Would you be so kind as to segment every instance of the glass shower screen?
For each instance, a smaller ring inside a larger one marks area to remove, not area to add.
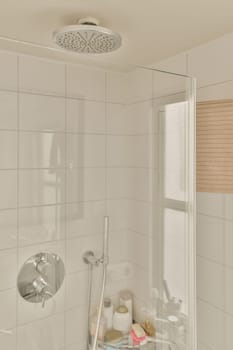
[[[111,182],[123,193],[125,187],[126,195],[118,196],[128,198],[124,200],[119,198],[117,210],[121,212],[123,205],[127,208],[126,223],[127,229],[123,237],[127,236],[127,242],[123,243],[122,238],[118,235],[119,246],[116,246],[116,235],[110,234],[110,262],[106,295],[116,295],[122,287],[133,291],[134,303],[133,321],[143,324],[146,320],[153,323],[156,329],[156,344],[147,344],[147,349],[180,350],[196,350],[195,305],[195,181],[194,175],[195,153],[195,83],[190,77],[155,70],[139,68],[128,73],[127,85],[128,93],[123,122],[125,128],[121,137],[121,143],[128,141],[130,149],[122,147],[119,152],[110,148],[117,146],[117,136],[108,135],[107,154],[114,156],[120,152],[124,153],[124,170],[110,167],[107,171],[110,183],[109,190],[114,192],[111,188]],[[126,256],[120,264],[111,263],[112,258],[111,253],[118,248],[122,250],[126,249]],[[108,199],[108,212],[111,226],[111,209],[113,205],[112,200]],[[125,271],[125,278],[120,274],[121,270]],[[129,152],[130,157],[127,161],[126,152]],[[112,165],[116,165],[122,155]],[[118,187],[115,182],[118,177]]]

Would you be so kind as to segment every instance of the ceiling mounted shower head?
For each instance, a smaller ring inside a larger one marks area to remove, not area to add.
[[[56,44],[63,49],[79,53],[90,54],[98,54],[111,52],[118,49],[121,45],[121,39],[120,35],[116,33],[109,29],[99,26],[99,22],[93,18],[86,18],[79,20],[78,25],[73,25],[65,26],[60,29],[53,34],[53,39]]]

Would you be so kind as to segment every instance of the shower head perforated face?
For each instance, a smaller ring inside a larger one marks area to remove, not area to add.
[[[96,25],[96,22],[84,22],[84,23],[80,21],[81,24],[73,25],[66,26],[55,32],[53,36],[53,39],[58,46],[66,50],[73,51],[78,53],[91,54],[98,54],[111,52],[117,49],[121,46],[121,39],[120,35],[106,28]]]

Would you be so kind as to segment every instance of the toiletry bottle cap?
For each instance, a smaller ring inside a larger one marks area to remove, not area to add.
[[[104,307],[108,308],[109,307],[111,306],[111,299],[109,298],[105,298],[104,301]]]
[[[117,310],[117,313],[128,313],[128,309],[125,305],[121,305],[117,308],[116,312]]]

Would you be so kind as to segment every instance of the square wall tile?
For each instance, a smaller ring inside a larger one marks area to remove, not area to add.
[[[17,55],[12,53],[9,53],[1,51],[0,56],[0,74],[1,78],[0,83],[0,88],[4,90],[17,90]]]
[[[128,72],[129,86],[129,98],[128,102],[130,103],[149,100],[152,98],[153,94],[152,95],[153,72],[147,69],[144,69],[138,68],[129,73]]]
[[[0,131],[0,169],[16,169],[17,167],[17,132],[15,131]]]
[[[111,231],[115,231],[124,229],[128,228],[129,222],[129,213],[131,209],[131,202],[127,199],[109,199],[106,204],[107,206],[107,215],[108,215],[110,219],[109,226],[110,224],[110,229]]]
[[[65,170],[60,170],[55,169],[53,170],[19,170],[19,207],[27,207],[41,205],[63,203],[65,202]]]
[[[37,243],[51,241],[63,239],[65,238],[65,215],[66,213],[64,205],[54,205],[50,206],[43,206],[28,208],[23,208],[19,209],[19,245],[24,246]]]
[[[225,287],[225,311],[232,316],[233,316],[233,302],[232,298],[233,288],[233,269],[231,268],[226,268],[224,269]]]
[[[152,289],[151,291],[150,284],[150,280],[148,271],[141,267],[136,264],[133,264],[134,272],[134,277],[132,282],[132,286],[134,291],[134,298],[143,302],[143,306],[147,305],[148,301],[151,297]],[[134,313],[136,308],[135,306],[134,311]]]
[[[146,101],[144,102],[134,103],[126,106],[121,104],[117,104],[107,103],[107,130],[108,134],[117,135],[142,135],[154,132],[152,129],[152,101]]]
[[[86,339],[82,339],[84,340],[80,341],[77,343],[70,345],[66,346],[65,349],[66,350],[74,350],[81,349],[85,349],[87,345],[86,344]]]
[[[75,308],[70,310],[66,312],[65,317],[65,333],[66,345],[71,345],[75,343],[81,344],[85,344],[86,336],[87,313],[87,309],[86,305],[81,307]],[[79,349],[84,349],[86,346],[82,348]]]
[[[93,135],[67,134],[67,165],[69,168],[84,167],[104,167],[106,162],[105,161],[106,156],[105,155],[105,150],[106,146],[105,135]]]
[[[130,257],[129,247],[130,243],[131,236],[128,230],[126,229],[127,230],[123,230],[111,231],[109,237],[109,254],[110,264],[114,264],[125,261],[128,261]]]
[[[118,199],[123,198],[139,200],[150,201],[152,194],[152,190],[149,179],[150,179],[152,174],[151,170],[144,168],[107,168],[107,199]]]
[[[59,350],[63,348],[64,344],[64,314],[60,314],[38,321],[27,324],[18,328],[18,350],[39,350],[43,349],[44,350]]]
[[[105,101],[105,72],[102,70],[93,69],[78,65],[73,65],[69,64],[67,67],[67,95],[70,97],[77,97],[77,98],[93,100],[98,101]]]
[[[233,221],[233,194],[229,193],[228,195],[228,193],[223,195],[224,197],[224,217],[225,219]]]
[[[225,323],[224,321],[225,327],[225,344],[224,349],[229,350],[231,350],[233,347],[233,331],[232,333],[233,325],[233,317],[230,315],[225,315]]]
[[[147,135],[123,136],[115,136],[111,135],[107,137],[107,165],[110,167],[148,167],[148,163],[149,159],[148,160],[149,146],[149,139]]]
[[[106,98],[108,102],[121,103],[125,103],[128,101],[129,91],[129,84],[128,73],[112,72],[108,72],[106,73],[107,77],[107,87],[106,94],[107,94]]]
[[[131,125],[131,119],[130,121],[128,110],[126,106],[122,104],[111,103],[107,103],[106,112],[107,110],[107,133],[110,134],[121,135],[130,134],[132,129],[133,125]]]
[[[121,199],[129,199],[131,198],[132,190],[131,192],[132,184],[132,169],[126,168],[108,168],[107,171],[107,198],[112,200]]]
[[[19,139],[19,168],[53,168],[57,169],[65,167],[65,134],[59,133],[25,132],[20,132]]]
[[[67,171],[67,181],[66,185],[67,195],[67,202],[79,202],[93,200],[103,200],[105,197],[105,168],[80,168],[78,169],[71,169]]]
[[[156,131],[152,129],[152,122],[153,102],[151,101],[147,101],[143,102],[140,102],[131,104],[127,106],[127,114],[129,119],[130,117],[131,130],[132,134],[144,134],[153,133]]]
[[[1,195],[0,200],[0,209],[3,209],[16,208],[17,204],[17,171],[15,170],[1,170],[0,173],[0,191]]]
[[[129,223],[128,224],[128,228],[132,230],[145,235],[149,235],[150,223],[150,212],[152,209],[152,203],[140,201],[131,200],[129,204],[129,210],[128,219]]]
[[[18,104],[17,97],[17,93],[13,92],[0,91],[0,129],[17,129],[17,123],[18,125],[17,118],[17,110]]]
[[[38,131],[54,131],[65,132],[65,105],[65,99],[60,97],[44,96],[33,94],[28,94],[20,93],[19,98],[19,128],[23,130]]]
[[[224,250],[225,228],[225,223],[223,219],[215,217],[208,216],[201,214],[197,214],[197,254],[201,256],[215,261],[219,263],[225,263]]]
[[[66,205],[67,211],[67,219],[66,223],[67,235],[68,238],[86,235],[92,235],[98,233],[102,233],[103,229],[103,220],[105,213],[105,201],[93,201],[91,202],[86,202],[70,203]]]
[[[208,350],[210,349],[203,344],[199,342],[198,342],[197,346],[197,350]]]
[[[10,329],[15,328],[16,324],[16,293],[17,293],[16,289],[9,289],[4,291],[0,291],[0,306],[1,310],[0,321],[0,328],[3,329]]]
[[[44,94],[53,95],[65,96],[65,64],[59,62],[36,58],[31,56],[19,56],[19,87],[21,91],[27,92],[31,92]]]
[[[197,195],[197,212],[202,214],[219,217],[224,217],[225,206],[224,195],[221,193],[214,193],[198,192]]]
[[[225,344],[224,340],[225,336],[224,318],[224,314],[221,310],[217,309],[206,303],[198,300],[197,307],[197,329],[198,337],[199,341],[205,344],[209,348],[213,350],[225,349]]]
[[[130,241],[134,243],[129,248],[130,252],[129,253],[129,257],[130,261],[148,270],[149,268],[149,258],[150,260],[149,251],[150,244],[149,237],[145,235],[130,231]]]
[[[17,243],[17,211],[16,209],[12,209],[10,210],[6,210],[0,211],[0,249],[4,249],[16,247]]]
[[[224,249],[225,247],[224,256],[224,264],[228,266],[233,268],[233,221],[224,220],[225,230],[225,244]]]
[[[105,114],[105,103],[101,102],[91,101],[79,99],[67,99],[67,131],[77,133],[97,133],[104,134],[106,129]]]
[[[197,294],[200,299],[210,303],[216,307],[223,310],[225,305],[224,288],[225,283],[224,266],[220,265],[207,260],[197,256]]]
[[[65,302],[66,308],[67,310],[75,307],[79,307],[85,305],[87,305],[88,299],[87,301],[88,295],[88,272],[86,269],[85,271],[75,272],[77,273],[68,274],[66,277],[66,297]]]
[[[17,287],[16,286],[17,274],[17,250],[15,249],[10,249],[6,250],[0,250],[0,273],[1,277],[0,284],[0,290],[8,289]]]
[[[0,348],[10,350],[16,350],[16,329],[12,329],[8,331],[10,332],[5,334],[4,333],[0,334]]]

